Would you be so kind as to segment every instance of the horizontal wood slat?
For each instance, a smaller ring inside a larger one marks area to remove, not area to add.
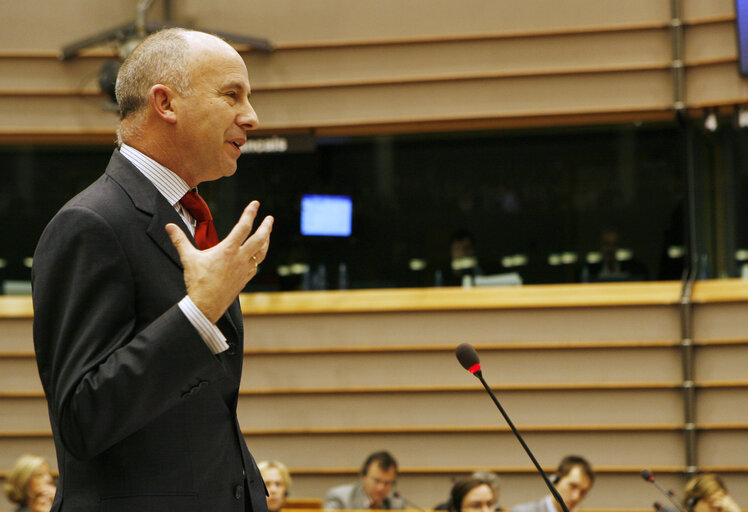
[[[341,434],[352,435],[393,434],[397,435],[426,434],[479,433],[511,433],[510,427],[499,425],[494,426],[454,426],[436,427],[432,426],[414,427],[376,427],[305,428],[241,429],[244,436],[285,436],[294,435],[317,436],[328,436]],[[534,433],[625,432],[677,432],[686,430],[685,426],[680,424],[646,425],[602,425],[518,425],[517,427],[521,432]],[[10,430],[0,432],[0,438],[52,438],[52,430]],[[701,431],[748,431],[748,423],[716,424],[695,424],[694,429]]]

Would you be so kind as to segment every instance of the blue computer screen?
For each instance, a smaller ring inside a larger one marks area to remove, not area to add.
[[[302,196],[301,207],[301,234],[308,236],[331,236],[346,237],[351,235],[352,229],[352,199],[348,196],[326,195],[314,195],[310,194]]]
[[[739,70],[741,75],[748,76],[748,0],[736,0],[736,23],[739,59]]]

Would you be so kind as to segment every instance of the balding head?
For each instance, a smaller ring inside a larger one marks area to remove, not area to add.
[[[117,78],[115,92],[120,111],[121,121],[140,113],[144,110],[148,102],[149,89],[156,84],[163,84],[172,88],[178,93],[183,95],[188,93],[190,86],[189,52],[188,35],[192,32],[185,29],[176,28],[163,30],[153,34],[140,43],[126,59],[119,71]]]

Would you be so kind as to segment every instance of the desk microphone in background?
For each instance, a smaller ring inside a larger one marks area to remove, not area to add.
[[[653,484],[661,493],[667,497],[669,501],[673,504],[678,512],[686,512],[685,508],[674,498],[674,492],[666,490],[656,481],[652,472],[647,469],[645,469],[640,472],[640,474],[644,480]],[[668,510],[658,503],[655,503],[656,510]],[[656,506],[660,505],[661,509]]]
[[[394,497],[400,499],[407,505],[411,508],[418,510],[422,512],[425,512],[425,509],[409,500],[402,495],[399,491],[395,491],[393,494]]]
[[[658,502],[653,502],[653,507],[656,512],[678,512],[677,510],[672,507],[667,506],[662,504]]]
[[[561,506],[564,512],[570,512],[564,501],[548,477],[542,469],[529,448],[515,427],[513,423],[488,385],[482,375],[479,357],[474,347],[467,343],[462,343],[456,349],[456,356],[461,365],[472,374],[478,378],[490,396],[511,429],[535,466],[554,498]]]

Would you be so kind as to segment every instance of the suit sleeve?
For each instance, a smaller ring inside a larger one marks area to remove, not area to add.
[[[329,494],[325,496],[323,507],[324,510],[341,510],[345,508],[342,502],[339,497]]]
[[[139,316],[132,266],[113,227],[99,215],[85,208],[68,208],[59,213],[46,229],[37,248],[32,274],[34,309],[34,337],[40,374],[49,405],[52,421],[56,423],[63,443],[74,456],[84,460],[90,459],[146,425],[161,414],[180,403],[189,389],[225,377],[225,371],[177,305],[177,301],[143,326]]]

